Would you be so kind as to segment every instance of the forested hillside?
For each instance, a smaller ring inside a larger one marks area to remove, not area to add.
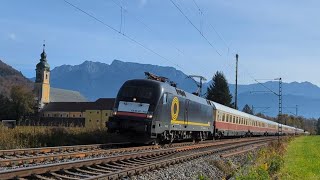
[[[0,61],[0,95],[5,95],[3,96],[9,97],[11,88],[14,86],[18,86],[17,85],[26,87],[26,88],[31,90],[33,86],[33,83],[28,79],[23,76],[22,73],[16,70],[2,61],[1,59]]]

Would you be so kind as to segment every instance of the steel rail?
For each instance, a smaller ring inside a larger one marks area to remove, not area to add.
[[[101,149],[107,146],[124,145],[119,143],[115,144],[98,144],[90,145],[68,146],[42,148],[19,149],[5,150],[0,151],[0,154],[10,154],[16,156],[5,156],[5,158],[0,159],[0,167],[4,167],[17,166],[25,164],[30,164],[47,162],[61,160],[65,159],[82,158],[93,156],[104,155],[110,155],[118,153],[125,153],[141,151],[156,149],[163,148],[177,147],[181,147],[191,145],[194,143],[186,142],[181,143],[176,143],[162,146],[158,145],[148,146],[142,146],[125,148],[111,149]],[[233,142],[235,139],[227,139],[229,140],[218,141],[214,141],[216,143],[223,142]],[[200,143],[201,144],[209,143],[214,142],[212,141],[205,141]],[[250,139],[249,137],[245,139]]]
[[[178,152],[195,150],[208,148],[220,145],[237,144],[240,145],[230,145],[230,147],[234,148],[241,145],[241,143],[245,143],[249,144],[256,143],[260,141],[272,140],[275,138],[260,139],[255,139],[249,138],[251,139],[243,139],[224,142],[224,141],[208,143],[204,143],[183,147],[179,147],[163,149],[154,149],[151,151],[142,152],[138,152],[127,154],[113,156],[96,158],[67,162],[36,166],[24,168],[19,168],[0,172],[0,179],[10,179],[18,177],[25,177],[30,176],[34,174],[38,175],[50,172],[56,172],[61,170],[65,170],[84,167],[88,167],[93,165],[113,163],[130,160],[141,159],[148,157],[154,157],[166,155],[170,155],[177,154]],[[139,167],[140,165],[138,164],[133,167]]]
[[[184,162],[204,156],[234,149],[254,144],[258,144],[261,143],[265,144],[265,141],[253,141],[255,142],[247,142],[243,144],[233,145],[228,146],[224,147],[221,147],[214,149],[207,150],[186,155],[169,159],[161,160],[157,162],[149,163],[145,165],[143,165],[127,168],[121,170],[108,173],[95,176],[91,177],[85,178],[85,180],[109,179],[119,179],[124,177],[133,175],[138,174],[142,172],[150,170],[157,169],[171,165]],[[269,140],[265,140],[270,142],[270,139]]]

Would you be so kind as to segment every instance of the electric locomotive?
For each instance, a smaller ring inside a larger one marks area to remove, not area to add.
[[[213,137],[214,130],[213,121],[213,108],[209,105],[207,100],[184,91],[175,87],[175,85],[159,81],[147,79],[137,79],[133,80],[129,80],[123,84],[118,93],[113,111],[113,117],[109,119],[108,126],[107,124],[109,132],[118,132],[120,136],[125,136],[128,141],[141,143],[164,142],[171,142],[175,140],[191,139],[198,140],[208,139]]]

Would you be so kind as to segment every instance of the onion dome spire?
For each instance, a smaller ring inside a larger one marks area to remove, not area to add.
[[[41,58],[39,63],[37,65],[37,69],[45,69],[49,71],[50,71],[50,67],[48,63],[47,62],[47,55],[45,51],[45,41],[43,44],[43,50],[41,54]]]

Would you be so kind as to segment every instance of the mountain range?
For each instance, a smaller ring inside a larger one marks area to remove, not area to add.
[[[78,91],[92,101],[102,97],[115,97],[120,87],[126,80],[145,77],[144,72],[150,72],[158,75],[167,77],[171,80],[177,83],[179,88],[183,89],[189,92],[195,92],[197,89],[196,84],[190,79],[183,72],[172,67],[167,67],[148,64],[142,64],[130,62],[123,62],[119,60],[115,60],[110,64],[98,62],[86,61],[78,65],[64,65],[56,67],[51,71],[51,86],[53,87],[73,90]],[[320,113],[317,108],[320,107],[320,88],[317,86],[309,82],[291,82],[291,83],[282,83],[283,97],[283,113],[292,114],[296,114],[296,104],[298,107],[298,115],[302,115],[306,117],[320,117]],[[238,85],[238,106],[240,110],[246,104],[254,106],[255,113],[262,112],[270,116],[276,116],[278,112],[278,96],[270,92],[262,93],[254,93],[254,91],[269,91],[264,87],[267,87],[276,93],[278,92],[279,83],[275,81],[263,82],[263,86],[258,83],[246,85]],[[229,84],[230,91],[233,95],[234,93],[235,84]],[[211,81],[203,85],[203,92],[205,92]]]

